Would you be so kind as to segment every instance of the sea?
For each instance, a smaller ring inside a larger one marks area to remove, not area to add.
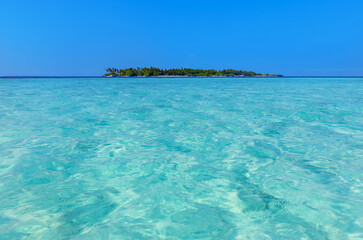
[[[120,239],[127,240],[150,239],[209,239],[278,240],[363,239],[363,78],[295,77],[269,78],[82,78],[0,78],[0,239]]]

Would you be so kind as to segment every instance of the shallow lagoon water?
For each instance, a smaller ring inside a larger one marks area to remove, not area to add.
[[[363,239],[363,78],[352,78],[112,78],[49,78],[28,79],[0,79],[0,239]]]

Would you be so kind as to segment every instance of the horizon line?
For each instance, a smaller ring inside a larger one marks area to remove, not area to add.
[[[84,75],[85,76],[79,75],[73,76],[67,75],[63,76],[59,75],[58,76],[34,75],[35,76],[29,75],[25,75],[23,76],[0,76],[0,78],[112,78],[110,77],[104,76],[94,75],[90,76]],[[308,78],[363,78],[363,75],[351,75],[346,76],[342,75],[343,76],[337,75],[294,75],[286,76],[284,75],[278,78],[299,78],[303,77]],[[132,77],[122,76],[118,76],[115,78],[141,78],[139,77],[146,78],[156,78],[161,76],[138,76]],[[265,77],[242,77],[244,76],[238,77],[217,76],[212,78],[267,78]],[[165,76],[162,78],[173,77],[183,77],[202,78],[208,78],[208,76]],[[269,78],[275,78],[273,77],[266,77]]]

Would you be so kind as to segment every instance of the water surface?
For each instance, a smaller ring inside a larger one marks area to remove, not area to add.
[[[363,239],[363,79],[355,78],[111,78],[55,78],[29,79],[0,79],[0,239],[315,239]]]

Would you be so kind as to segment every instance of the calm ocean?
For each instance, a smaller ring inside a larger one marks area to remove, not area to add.
[[[363,239],[363,78],[37,78],[4,79],[0,80],[0,239],[214,239],[313,239]]]

